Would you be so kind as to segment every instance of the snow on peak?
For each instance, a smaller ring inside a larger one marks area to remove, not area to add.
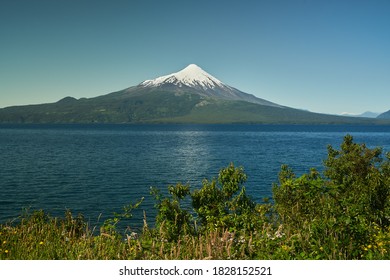
[[[226,87],[223,83],[216,78],[206,72],[198,66],[194,64],[190,64],[185,68],[178,72],[163,76],[157,78],[152,80],[146,80],[139,85],[144,86],[152,86],[156,87],[165,84],[174,84],[180,86],[185,85],[191,87],[201,87],[205,89],[208,88],[214,88],[217,86],[222,87]]]

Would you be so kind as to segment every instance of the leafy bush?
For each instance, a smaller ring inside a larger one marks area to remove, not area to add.
[[[279,176],[280,184],[273,187],[275,203],[275,209],[285,229],[292,233],[298,233],[300,237],[300,250],[305,253],[316,251],[324,251],[321,257],[354,259],[363,258],[362,248],[366,248],[371,242],[374,234],[380,232],[389,232],[389,217],[390,171],[389,154],[383,159],[379,148],[369,149],[363,144],[354,143],[352,136],[346,135],[340,151],[328,146],[328,158],[324,161],[325,169],[323,177],[314,168],[310,173],[297,178],[293,172],[287,166],[283,166]]]
[[[156,218],[156,228],[159,230],[160,236],[162,239],[171,241],[176,240],[182,235],[189,234],[193,232],[193,227],[191,224],[192,218],[188,211],[182,208],[181,202],[190,192],[188,185],[183,185],[179,183],[175,186],[172,185],[168,187],[169,195],[170,193],[171,198],[163,197],[158,189],[154,188],[151,189],[151,193],[154,197],[157,202],[156,207],[158,211]]]
[[[237,168],[231,163],[228,167],[220,170],[217,180],[213,179],[212,181],[204,180],[202,188],[198,190],[193,191],[191,195],[192,203],[194,210],[198,216],[199,224],[205,229],[211,230],[222,229],[228,229],[231,231],[250,230],[254,229],[254,223],[256,219],[254,211],[256,204],[251,198],[247,196],[245,188],[242,184],[246,181],[247,177],[242,168]]]

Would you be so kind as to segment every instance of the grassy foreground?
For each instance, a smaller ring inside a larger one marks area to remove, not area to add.
[[[145,217],[143,231],[120,234],[117,226],[120,221],[131,217],[133,211],[143,200],[123,208],[123,213],[115,214],[98,228],[90,228],[81,215],[74,217],[68,210],[63,217],[51,217],[41,210],[19,217],[18,222],[0,225],[0,259],[171,259],[386,259],[390,259],[390,153],[383,157],[381,148],[369,149],[363,144],[355,144],[349,135],[344,138],[340,151],[328,146],[328,157],[324,162],[325,171],[321,174],[313,169],[299,178],[286,166],[282,166],[279,176],[279,183],[273,186],[273,202],[256,203],[246,194],[244,184],[246,176],[242,168],[237,168],[232,164],[222,169],[216,179],[203,181],[201,189],[190,191],[190,186],[179,184],[168,187],[169,196],[164,196],[155,188],[151,192],[155,199],[157,212],[154,228],[149,227]],[[183,205],[183,199],[191,200],[192,210],[188,211]]]

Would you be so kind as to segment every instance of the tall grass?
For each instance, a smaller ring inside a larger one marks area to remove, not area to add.
[[[75,217],[68,211],[63,218],[52,217],[41,211],[37,211],[29,215],[25,216],[16,224],[0,224],[0,259],[37,260],[90,260],[94,259],[103,260],[127,259],[150,260],[185,260],[238,259],[242,260],[253,259],[349,259],[348,252],[339,249],[338,244],[339,237],[335,233],[320,238],[313,236],[310,229],[294,231],[281,225],[264,224],[263,228],[259,231],[248,233],[231,232],[227,230],[206,231],[195,235],[182,235],[177,240],[167,241],[160,229],[151,229],[145,226],[142,233],[121,235],[114,231],[108,233],[96,228],[90,228],[81,216]],[[376,228],[370,243],[360,248],[349,248],[353,250],[359,249],[361,259],[390,259],[390,233]]]

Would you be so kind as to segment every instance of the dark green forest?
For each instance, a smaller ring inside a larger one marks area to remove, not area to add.
[[[67,97],[53,103],[35,105],[15,106],[0,109],[0,123],[15,124],[57,124],[80,123],[84,124],[95,123],[127,123],[131,124],[142,123],[176,123],[215,124],[246,123],[269,124],[367,124],[388,125],[390,121],[386,119],[360,118],[322,114],[286,107],[267,106],[244,101],[228,100],[206,97],[190,91],[174,92],[159,90],[146,91],[146,89],[137,90],[133,92],[121,91],[93,98],[84,98],[78,99]]]

